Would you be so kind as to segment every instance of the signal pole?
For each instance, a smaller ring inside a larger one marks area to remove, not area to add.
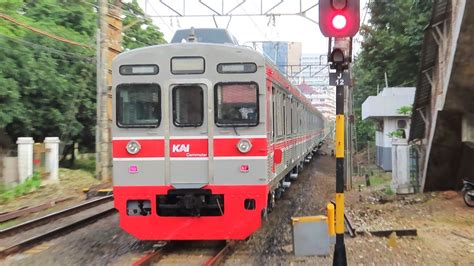
[[[347,265],[346,251],[345,247],[344,238],[344,179],[345,153],[345,117],[344,113],[345,97],[345,84],[347,84],[347,74],[344,70],[348,68],[347,58],[342,50],[338,48],[334,48],[329,58],[331,64],[331,68],[336,70],[335,75],[334,85],[336,85],[336,128],[335,139],[336,145],[335,149],[336,161],[336,214],[335,212],[336,224],[335,228],[336,236],[336,240],[333,258],[333,265]],[[337,44],[345,41],[336,38],[335,43]]]
[[[111,141],[111,127],[110,127],[112,115],[111,72],[112,59],[121,51],[121,34],[122,30],[121,9],[121,0],[113,0],[110,10],[108,0],[99,0],[99,29],[97,39],[97,113],[96,136],[96,178],[106,181],[111,180],[112,175],[111,170],[112,164]]]
[[[360,0],[319,0],[319,27],[323,35],[329,38],[329,58],[330,68],[335,70],[335,72],[330,72],[330,85],[336,86],[336,192],[336,240],[333,259],[333,265],[347,265],[346,251],[344,240],[344,195],[345,141],[345,124],[346,124],[344,112],[345,86],[350,84],[349,72],[347,70],[351,61],[352,53],[352,37],[356,35],[359,29],[360,23]],[[351,174],[351,169],[347,167],[348,173]],[[348,140],[348,144],[351,145],[352,141]],[[334,39],[334,46],[331,44]],[[345,166],[351,166],[351,163]]]
[[[344,239],[344,160],[345,162],[344,154],[344,130],[345,126],[344,119],[344,86],[336,86],[336,216],[336,241],[333,261],[333,265],[347,265],[346,253]]]

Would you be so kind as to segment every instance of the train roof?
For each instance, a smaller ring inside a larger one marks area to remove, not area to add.
[[[189,29],[181,29],[176,31],[170,43],[177,43],[188,42],[189,35],[195,35],[195,42],[204,43],[224,44],[239,45],[237,40],[230,32],[225,29],[213,28],[193,28]]]

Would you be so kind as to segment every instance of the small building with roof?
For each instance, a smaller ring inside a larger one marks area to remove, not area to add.
[[[369,96],[362,105],[362,119],[364,120],[369,119],[375,122],[376,126],[375,142],[376,146],[376,164],[384,170],[387,171],[392,171],[392,141],[394,132],[399,131],[398,138],[407,138],[410,126],[410,113],[401,113],[399,109],[406,106],[411,107],[414,99],[415,91],[415,87],[389,87],[384,89],[376,96]]]

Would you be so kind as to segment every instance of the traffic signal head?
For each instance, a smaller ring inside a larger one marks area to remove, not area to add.
[[[360,0],[319,0],[319,26],[323,35],[327,37],[352,37],[359,31],[360,17]]]

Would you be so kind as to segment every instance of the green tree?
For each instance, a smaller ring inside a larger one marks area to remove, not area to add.
[[[124,49],[133,49],[145,46],[161,44],[165,43],[164,39],[163,34],[156,25],[154,25],[151,19],[145,16],[144,11],[138,6],[137,0],[133,0],[132,2],[128,3],[124,3],[123,9],[125,10],[125,17],[123,21],[124,26],[123,45]]]
[[[423,37],[423,30],[426,26],[431,13],[432,0],[396,0],[392,1],[380,0],[374,0],[369,3],[371,17],[368,24],[362,25],[360,31],[363,38],[360,52],[355,59],[354,72],[355,79],[354,100],[355,110],[357,118],[356,125],[357,136],[359,143],[365,143],[369,140],[373,140],[375,130],[371,122],[361,121],[361,106],[368,96],[377,94],[377,86],[384,87],[384,73],[387,73],[389,86],[393,87],[402,86],[415,86],[419,64],[421,48]]]
[[[0,12],[9,16],[23,23],[70,40],[88,45],[92,48],[85,48],[60,42],[0,19],[0,101],[0,129],[4,129],[12,140],[22,136],[33,136],[37,142],[48,136],[59,136],[64,142],[78,142],[92,150],[94,149],[96,114],[96,72],[95,45],[97,26],[97,7],[95,1],[89,0],[2,0],[0,4]],[[150,19],[146,18],[136,1],[123,6],[125,16],[124,21],[125,32],[123,45],[125,49],[135,48],[152,44],[164,43],[163,35]]]

